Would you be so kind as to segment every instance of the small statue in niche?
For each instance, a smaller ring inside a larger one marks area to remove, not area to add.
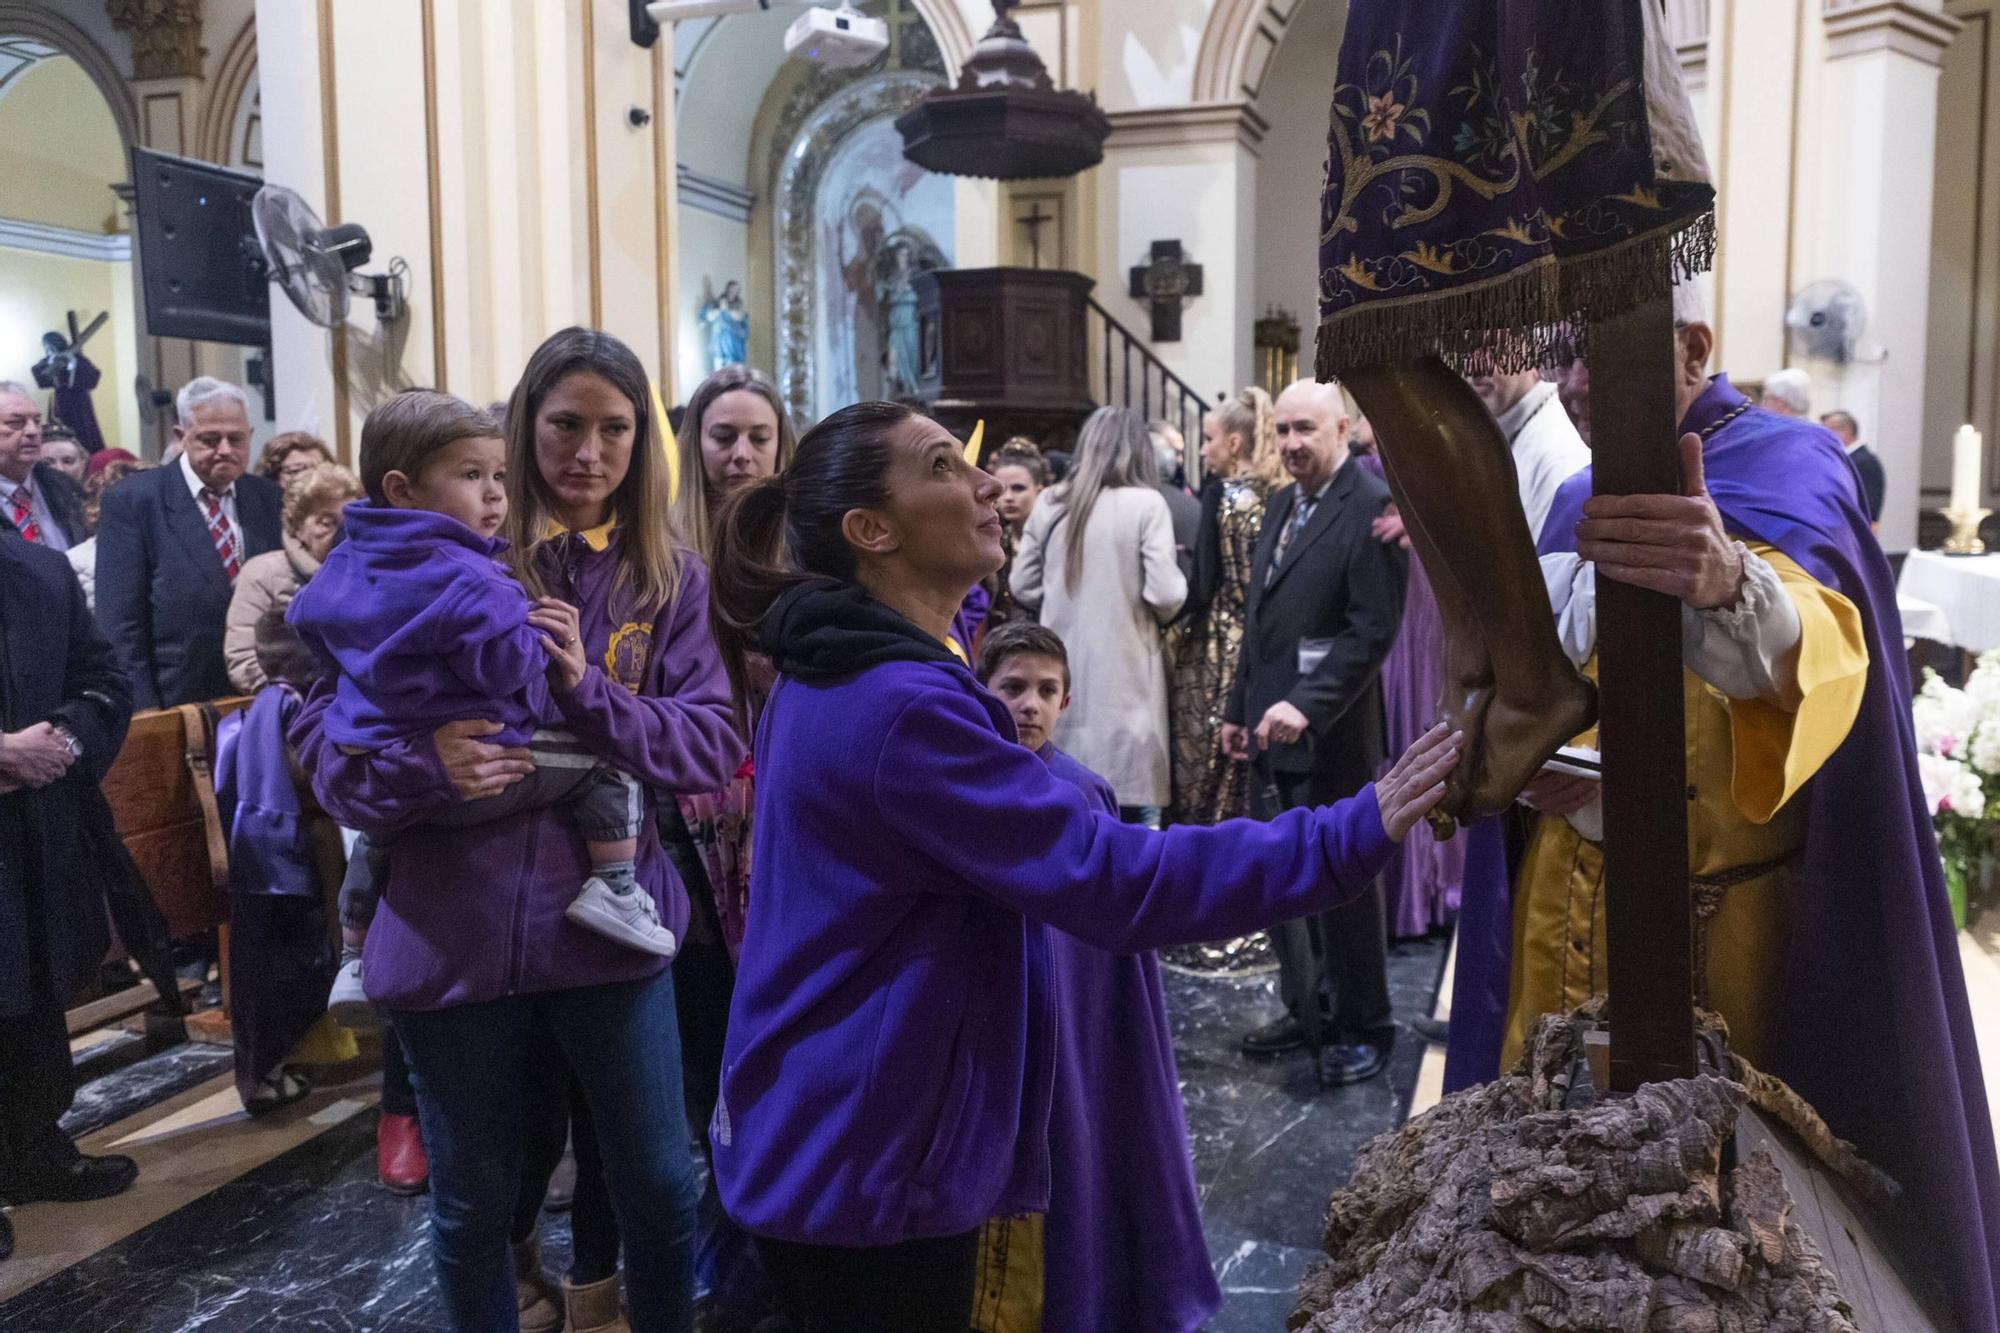
[[[705,278],[703,299],[698,308],[698,319],[707,349],[707,371],[712,373],[729,366],[746,364],[750,320],[739,281],[729,280],[718,298],[714,293],[711,283]]]
[[[891,399],[916,396],[922,368],[917,295],[915,286],[916,260],[913,246],[906,240],[886,247],[877,286],[877,298],[884,324],[883,395]]]

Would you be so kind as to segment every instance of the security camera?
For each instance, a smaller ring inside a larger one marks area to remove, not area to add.
[[[665,24],[697,18],[759,12],[782,7],[795,7],[806,0],[655,0],[645,6],[654,21]]]
[[[888,27],[884,20],[867,16],[854,9],[851,4],[843,4],[839,9],[811,8],[792,22],[786,36],[786,51],[788,56],[835,68],[848,68],[867,64],[889,48],[890,41]]]

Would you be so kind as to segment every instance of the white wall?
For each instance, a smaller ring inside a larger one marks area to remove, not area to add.
[[[1111,146],[1098,173],[1100,301],[1143,341],[1150,337],[1150,306],[1129,297],[1128,269],[1145,261],[1155,240],[1179,239],[1185,254],[1203,267],[1204,294],[1189,300],[1182,311],[1182,341],[1153,345],[1153,350],[1174,372],[1207,397],[1249,382],[1252,357],[1249,335],[1253,313],[1258,161],[1231,136],[1226,141],[1122,148]]]
[[[1345,0],[1301,0],[1291,25],[1266,74],[1257,103],[1271,126],[1259,148],[1255,242],[1257,250],[1254,307],[1257,318],[1273,303],[1296,315],[1303,329],[1302,365],[1311,363],[1312,333],[1317,324],[1318,220],[1326,167],[1328,127],[1324,110],[1332,96],[1333,66],[1347,14]]]

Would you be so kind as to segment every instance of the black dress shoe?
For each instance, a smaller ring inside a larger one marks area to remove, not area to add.
[[[66,1158],[44,1158],[32,1162],[16,1164],[8,1193],[13,1202],[79,1202],[106,1198],[125,1192],[137,1178],[137,1164],[131,1157],[119,1155],[96,1157],[75,1154]]]
[[[1442,1046],[1448,1044],[1448,1021],[1423,1016],[1412,1019],[1409,1024],[1410,1028],[1427,1042]]]
[[[1279,1018],[1247,1033],[1241,1040],[1241,1047],[1245,1053],[1253,1055],[1271,1055],[1302,1048],[1306,1040],[1304,1030],[1296,1017],[1288,1013]]]
[[[1382,1073],[1388,1062],[1389,1050],[1387,1046],[1370,1042],[1341,1042],[1326,1047],[1319,1053],[1318,1076],[1322,1087],[1346,1086],[1367,1081]]]
[[[14,1248],[14,1234],[9,1220],[4,1214],[0,1214],[0,1261],[4,1261],[11,1256]]]

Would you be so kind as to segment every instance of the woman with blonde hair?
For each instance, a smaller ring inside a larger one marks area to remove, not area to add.
[[[1047,492],[1027,521],[1009,582],[1017,599],[1062,637],[1069,649],[1076,701],[1055,732],[1056,743],[1110,783],[1128,819],[1155,824],[1170,795],[1166,675],[1161,629],[1181,609],[1188,584],[1177,563],[1170,511],[1159,490],[1158,464],[1144,419],[1126,409],[1106,406],[1091,414],[1079,436],[1073,469],[1064,483]]]
[[[742,486],[784,471],[790,464],[796,449],[796,430],[774,383],[764,373],[739,364],[718,369],[700,384],[690,398],[678,435],[680,489],[672,509],[680,538],[707,557],[711,549],[712,516],[723,497]]]
[[[1201,455],[1207,479],[1202,488],[1202,518],[1187,608],[1176,628],[1175,658],[1171,683],[1174,803],[1178,822],[1209,824],[1244,814],[1248,805],[1248,766],[1225,755],[1220,742],[1223,707],[1241,654],[1252,561],[1268,496],[1287,483],[1275,438],[1273,399],[1261,388],[1251,385],[1211,410],[1205,417]]]

